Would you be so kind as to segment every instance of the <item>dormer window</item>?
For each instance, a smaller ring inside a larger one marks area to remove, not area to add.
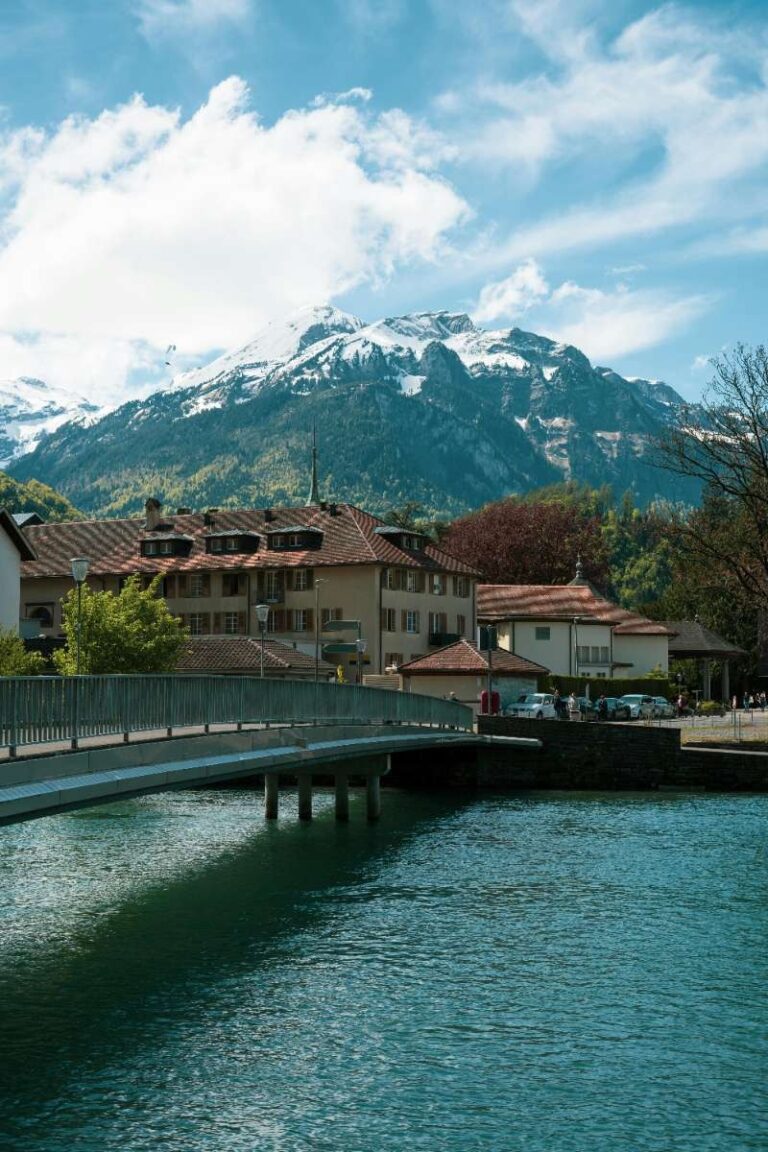
[[[253,553],[259,550],[259,537],[256,533],[246,532],[221,531],[223,532],[211,532],[206,534],[205,539],[206,551],[211,554],[234,553]]]
[[[189,556],[194,541],[191,537],[178,534],[170,534],[141,539],[139,543],[140,555],[149,557]]]
[[[323,534],[322,530],[306,526],[292,526],[278,531],[272,531],[268,533],[268,547],[272,550],[301,550],[316,549],[322,546]]]

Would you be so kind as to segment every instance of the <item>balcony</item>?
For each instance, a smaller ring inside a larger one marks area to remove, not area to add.
[[[428,636],[428,642],[429,646],[438,647],[443,647],[456,642],[463,638],[459,633],[440,632],[430,632]]]

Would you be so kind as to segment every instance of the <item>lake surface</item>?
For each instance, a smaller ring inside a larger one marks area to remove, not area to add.
[[[262,796],[240,789],[155,796],[0,830],[0,1149],[4,1152],[261,1152],[384,1152],[404,1150],[531,1152],[731,1152],[768,1147],[768,797],[590,794],[473,797],[384,791],[382,823],[367,827],[362,797],[353,796],[350,825],[335,824],[329,795],[318,796],[319,817],[309,826],[297,825],[295,797],[285,797],[278,826],[264,826]]]

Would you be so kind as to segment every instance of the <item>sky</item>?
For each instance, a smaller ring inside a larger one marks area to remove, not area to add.
[[[330,302],[365,319],[438,309],[466,312],[485,328],[521,327],[577,345],[594,361],[628,375],[665,379],[690,400],[700,396],[712,374],[711,359],[737,344],[764,342],[768,265],[768,7],[763,0],[653,4],[628,0],[129,0],[0,0],[0,381],[29,374],[107,404],[166,385],[174,373],[246,343],[263,324],[304,306]]]

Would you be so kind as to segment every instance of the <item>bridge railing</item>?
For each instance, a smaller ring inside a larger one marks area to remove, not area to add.
[[[360,686],[268,678],[164,675],[56,677],[0,677],[0,748],[16,749],[25,745],[68,742],[75,748],[82,738],[157,730],[233,724],[392,723],[472,729],[473,710],[454,701]]]

